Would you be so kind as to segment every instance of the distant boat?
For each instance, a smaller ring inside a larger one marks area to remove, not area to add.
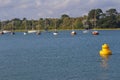
[[[27,25],[26,26],[27,22],[25,19],[24,23],[25,21],[25,32],[22,34],[27,35],[28,34]]]
[[[36,35],[40,35],[41,34],[40,27],[40,22],[38,20],[38,28],[37,26],[36,30],[37,28]]]
[[[93,22],[94,20],[93,24],[96,28],[96,20],[97,22],[96,16],[96,12],[95,10],[94,18]],[[95,35],[99,35],[99,32],[96,30],[95,30],[91,32],[93,33],[91,34]]]
[[[37,30],[36,35],[40,35],[41,33],[42,32],[38,31]]]
[[[27,31],[29,32],[27,33],[36,33],[38,31],[34,29],[33,19],[32,21],[32,29]]]
[[[15,35],[15,32],[11,32],[11,35]]]
[[[92,31],[92,34],[95,35],[99,35],[99,32],[97,31]]]
[[[28,30],[28,33],[36,33],[38,31],[34,30]]]
[[[53,35],[58,35],[58,32],[54,32]]]
[[[9,33],[12,31],[5,30],[2,31],[4,34]]]
[[[89,28],[85,28],[85,30],[83,30],[83,33],[89,33],[90,29],[89,31]]]
[[[26,31],[22,34],[27,35],[28,32]]]
[[[0,22],[1,23],[0,27],[1,25],[0,30],[0,35],[1,35],[5,34],[3,32],[3,25],[1,21]]]
[[[74,28],[73,24],[74,20],[72,20],[72,25],[71,23],[72,27],[72,30],[71,35],[76,35],[77,34],[75,30],[74,32]]]
[[[3,31],[0,31],[0,35],[3,35],[4,34]]]
[[[77,34],[76,31],[72,31],[71,34],[72,35],[76,35]]]
[[[59,32],[55,31],[54,30],[53,35],[58,35],[58,33]]]
[[[90,31],[88,30],[84,30],[83,33],[88,33]]]
[[[0,32],[1,36],[2,34],[6,34],[10,33],[11,35],[15,35],[15,32],[7,30],[4,30]]]
[[[58,33],[56,25],[57,22],[55,18],[55,29],[53,33],[53,35],[56,35],[54,36],[58,35]]]
[[[15,35],[15,31],[14,24],[15,24],[13,20],[12,23],[10,34],[13,35]]]

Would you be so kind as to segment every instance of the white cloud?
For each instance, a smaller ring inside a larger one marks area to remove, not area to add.
[[[43,6],[42,5],[42,4],[41,0],[35,0],[35,3],[37,7]]]
[[[32,16],[33,18],[46,17],[57,17],[65,13],[66,14],[68,14],[70,16],[75,16],[73,17],[77,16],[78,17],[84,14],[86,14],[92,9],[99,8],[103,10],[106,10],[110,8],[116,8],[118,12],[120,11],[119,6],[120,8],[120,0],[0,0],[0,7],[1,11],[0,14],[0,18],[3,17],[4,14],[2,13],[6,13],[7,17],[5,18],[9,18],[17,16],[22,17],[30,17]]]
[[[0,7],[2,7],[7,6],[10,2],[11,4],[11,0],[0,0]]]
[[[19,8],[24,9],[28,7],[28,5],[24,4],[22,4],[18,6],[17,9]]]

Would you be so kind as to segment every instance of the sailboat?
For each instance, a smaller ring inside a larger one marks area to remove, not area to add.
[[[84,28],[83,32],[84,34],[89,33],[89,26],[86,18],[84,21],[83,19],[83,24]]]
[[[94,18],[93,22],[94,21],[93,25],[96,27],[96,9],[95,11]],[[92,33],[92,35],[99,35],[99,32],[97,30],[93,30]]]
[[[56,18],[55,20],[55,29],[53,33],[53,35],[58,35],[58,33],[56,25]]]
[[[96,31],[92,31],[92,34],[95,35],[99,35],[99,32],[95,30]]]
[[[33,20],[32,22],[32,30],[28,30],[28,33],[36,33],[37,32],[33,27]]]
[[[71,35],[76,35],[77,34],[75,30],[74,32],[74,27],[72,22],[72,30]]]
[[[87,27],[84,31],[83,29],[83,33],[89,33],[89,29]]]
[[[53,33],[53,35],[58,35],[58,33],[56,29],[55,30]]]
[[[76,31],[73,30],[71,33],[71,35],[76,35],[77,34]]]
[[[41,34],[40,29],[40,22],[38,20],[38,28],[37,26],[38,29],[36,33],[36,35],[40,35]]]
[[[36,33],[36,35],[40,35],[41,33],[39,29]]]
[[[2,28],[2,23],[1,21],[0,33],[0,35],[3,35],[4,34]]]
[[[6,30],[4,30],[4,27],[5,23],[2,23],[1,28],[2,26],[1,33],[2,34],[10,33],[12,31]]]
[[[12,21],[11,31],[11,35],[15,35],[14,29],[15,30],[14,26],[14,22]]]
[[[27,21],[25,19],[25,32],[22,34],[27,35],[28,31],[27,30],[27,24],[26,26]]]
[[[37,31],[33,29],[32,30],[28,30],[28,33],[36,33]]]

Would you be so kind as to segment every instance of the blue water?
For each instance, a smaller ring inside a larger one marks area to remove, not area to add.
[[[23,33],[19,32],[18,32],[14,35],[7,34],[3,35],[0,36],[0,80],[120,80],[120,62],[119,64],[120,58],[120,39],[119,34],[120,36],[120,31],[118,30],[111,30],[107,31],[101,30],[100,35],[96,36],[90,34],[92,33],[84,34],[83,35],[82,31],[77,31],[77,35],[76,36],[72,36],[70,35],[70,31],[60,31],[58,36],[54,36],[53,37],[52,32],[42,32],[42,34],[38,36],[38,35],[33,34],[23,35]],[[99,56],[99,52],[101,49],[102,44],[103,44],[105,43],[109,44],[109,46],[111,50],[113,55],[112,55],[106,60],[105,60]]]

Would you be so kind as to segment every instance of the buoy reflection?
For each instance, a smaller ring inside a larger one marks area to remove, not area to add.
[[[101,59],[102,58],[101,62],[101,66],[105,69],[109,68],[108,67],[108,62],[110,55],[100,55]]]

